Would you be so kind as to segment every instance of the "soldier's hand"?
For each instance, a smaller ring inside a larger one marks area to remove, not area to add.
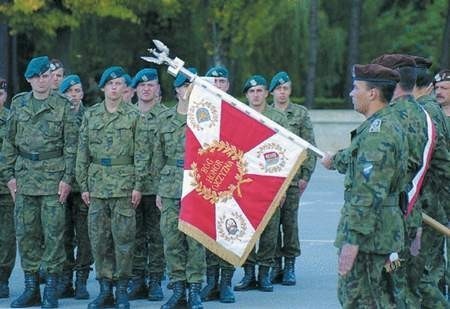
[[[141,201],[142,195],[142,193],[138,191],[134,190],[132,192],[132,198],[131,202],[133,207],[134,208],[136,209],[139,205]]]
[[[298,182],[298,187],[300,191],[300,196],[302,195],[306,188],[308,184],[308,182],[302,179],[301,178]]]
[[[7,186],[9,190],[13,200],[15,202],[17,188],[16,184],[16,180],[17,179],[13,178],[12,179],[8,181]]]
[[[329,152],[326,152],[324,157],[321,158],[321,163],[325,168],[330,170],[333,169],[333,159],[332,161],[333,156],[334,155]]]
[[[158,195],[157,194],[155,203],[157,208],[161,211],[162,209],[162,200],[160,196]]]
[[[339,275],[344,276],[352,269],[353,265],[358,253],[359,249],[358,245],[344,244],[342,248],[339,256],[338,267],[338,271]]]
[[[68,196],[71,191],[71,186],[63,181],[60,181],[58,190],[59,200],[60,203],[65,203]]]
[[[90,203],[90,193],[88,192],[82,192],[81,195],[81,197],[86,206],[89,207]]]

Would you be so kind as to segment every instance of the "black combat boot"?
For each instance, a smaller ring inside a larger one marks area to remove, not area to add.
[[[47,275],[45,289],[44,287],[43,299],[41,308],[58,308],[58,297],[57,293],[58,279],[58,275],[48,273]]]
[[[75,293],[73,286],[73,272],[71,271],[64,271],[62,275],[59,278],[57,288],[57,292],[58,298],[69,298],[74,297]]]
[[[226,269],[222,269],[221,271],[220,286],[220,298],[219,298],[221,303],[234,303],[235,301],[235,297],[233,291],[231,287],[232,275],[233,277],[234,270]]]
[[[257,284],[255,274],[255,266],[253,265],[248,264],[244,264],[244,276],[240,283],[234,287],[234,291],[245,291],[252,290],[257,288]]]
[[[38,282],[41,286],[41,284],[45,284],[46,282],[47,273],[46,270],[41,267],[39,270],[38,275]]]
[[[162,274],[150,274],[149,278],[148,287],[149,285],[148,292],[148,298],[146,298],[150,301],[159,301],[163,300],[164,296],[161,286],[161,282]]]
[[[285,267],[283,276],[282,285],[291,286],[296,285],[295,266],[295,257],[286,257],[285,260]]]
[[[76,272],[75,291],[75,299],[89,299],[90,296],[88,291],[87,290],[87,280],[89,276],[89,268],[87,269],[79,270]]]
[[[201,288],[201,283],[190,283],[189,286],[188,309],[203,309],[202,301],[201,298],[200,294]]]
[[[98,297],[88,304],[88,309],[114,308],[114,298],[112,292],[112,281],[109,279],[101,279],[99,280],[100,288],[100,294],[97,296]]]
[[[219,272],[219,268],[216,266],[213,267],[208,267],[206,271],[206,284],[204,288],[202,290],[200,296],[201,294],[201,300],[204,301],[208,301],[220,299],[219,298],[220,293],[218,287]]]
[[[275,265],[272,267],[270,275],[270,279],[273,285],[274,284],[278,284],[282,283],[283,275],[282,261],[282,257],[275,259]]]
[[[127,289],[128,280],[120,280],[117,282],[115,294],[116,298],[115,308],[120,309],[129,309],[130,307]]]
[[[186,306],[186,285],[184,281],[175,281],[177,282],[173,282],[173,294],[169,300],[163,305],[162,304],[161,309],[173,309],[178,307],[179,306]]]
[[[0,299],[3,298],[8,298],[9,296],[9,288],[8,281],[0,281]]]
[[[258,279],[258,288],[260,291],[269,292],[273,292],[273,286],[270,280],[269,272],[270,268],[271,267],[265,266],[259,266]]]
[[[148,295],[148,289],[145,282],[145,277],[144,272],[140,274],[135,276],[129,281],[128,290],[128,296],[129,300],[146,299]]]
[[[23,308],[28,307],[37,306],[41,305],[41,301],[40,290],[38,282],[38,277],[37,273],[29,273],[25,272],[25,289],[23,293],[17,299],[12,302],[10,306],[13,308]]]

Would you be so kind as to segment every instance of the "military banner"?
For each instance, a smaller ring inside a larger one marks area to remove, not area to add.
[[[207,248],[222,258],[235,265],[242,265],[282,199],[289,184],[306,155],[308,143],[232,97],[197,78],[193,82],[193,87],[190,98],[187,122],[183,188],[179,224],[179,229],[203,244]]]

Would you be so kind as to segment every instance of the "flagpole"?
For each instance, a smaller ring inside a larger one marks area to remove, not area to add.
[[[219,89],[209,82],[192,73],[184,67],[184,61],[178,58],[171,59],[169,56],[169,49],[161,41],[153,40],[153,42],[157,49],[149,49],[149,52],[155,57],[141,57],[143,60],[161,65],[164,64],[168,65],[168,73],[175,76],[179,73],[183,74],[189,79],[191,83],[201,86],[207,89],[211,92],[215,94],[220,98],[230,103],[232,106],[248,115],[259,122],[267,126],[298,145],[309,149],[317,155],[321,157],[325,157],[325,153],[313,145],[299,137],[285,128],[281,127],[275,122],[249,107],[225,92]]]

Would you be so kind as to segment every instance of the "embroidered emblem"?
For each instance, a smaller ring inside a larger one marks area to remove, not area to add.
[[[257,81],[253,79],[250,81],[250,85],[255,86],[257,85]]]
[[[268,143],[261,146],[258,150],[257,154],[257,158],[262,159],[258,165],[261,169],[267,173],[275,173],[281,171],[286,165],[287,158],[285,154],[286,150],[276,143]]]
[[[232,243],[236,241],[242,242],[242,238],[245,234],[248,228],[246,222],[241,214],[237,212],[233,212],[230,214],[224,214],[218,218],[217,227],[219,236],[225,240]]]
[[[369,127],[369,132],[371,133],[375,133],[380,132],[382,121],[381,119],[375,119],[371,124],[370,129]]]
[[[188,120],[191,127],[196,130],[200,131],[214,127],[218,122],[219,114],[216,107],[212,103],[205,100],[198,102],[194,102],[190,104],[190,111],[188,114]]]
[[[373,164],[369,163],[365,163],[367,164],[364,164],[362,172],[363,175],[366,180],[366,182],[369,178],[373,169]]]

